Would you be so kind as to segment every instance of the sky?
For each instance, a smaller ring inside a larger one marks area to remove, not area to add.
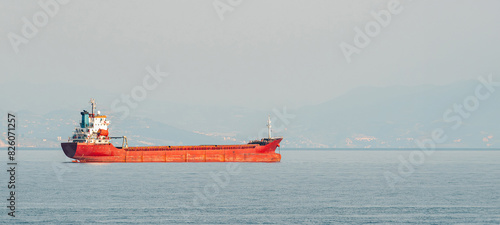
[[[488,0],[392,1],[379,0],[369,1],[340,0],[336,1],[263,0],[147,1],[66,1],[57,2],[49,0],[31,1],[11,1],[1,0],[0,5],[0,86],[15,86],[29,98],[42,104],[48,101],[46,95],[92,95],[92,93],[74,93],[66,89],[63,94],[59,88],[25,88],[47,84],[105,91],[117,96],[130,93],[137,87],[143,87],[144,77],[149,76],[148,67],[168,74],[156,87],[146,91],[148,99],[195,105],[243,106],[254,109],[267,109],[284,105],[293,108],[322,103],[356,88],[367,86],[383,87],[398,85],[443,85],[476,78],[489,73],[500,74],[498,61],[500,33],[499,1]],[[342,43],[355,47],[356,29],[367,35],[366,25],[372,25],[370,41],[347,59],[341,48]],[[383,25],[372,15],[388,11],[391,16]],[[27,36],[23,34],[27,21],[38,29]],[[0,92],[4,98],[11,93]],[[22,99],[13,103],[22,105]],[[25,42],[20,44],[19,40],[24,38]]]

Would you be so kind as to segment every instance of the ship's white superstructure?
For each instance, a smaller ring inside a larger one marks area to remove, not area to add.
[[[104,144],[109,144],[110,142],[108,135],[108,131],[109,121],[105,120],[108,118],[104,115],[101,115],[99,110],[96,114],[94,113],[96,106],[95,100],[91,99],[90,103],[92,104],[92,110],[90,113],[85,110],[82,113],[81,111],[82,119],[80,126],[76,127],[73,133],[73,136],[69,138],[69,142],[87,143]]]

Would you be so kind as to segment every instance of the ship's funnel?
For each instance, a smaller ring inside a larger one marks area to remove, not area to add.
[[[89,126],[89,111],[88,113],[85,109],[83,112],[81,112],[82,117],[81,128],[85,128]]]

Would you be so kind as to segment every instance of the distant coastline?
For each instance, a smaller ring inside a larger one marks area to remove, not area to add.
[[[405,151],[422,150],[419,148],[282,148],[280,149],[284,151],[307,150],[320,150],[343,151],[347,151],[345,150],[354,151]],[[500,148],[437,148],[433,150],[440,151],[500,151]],[[19,147],[19,150],[61,150],[61,148],[57,148],[29,147]]]
[[[363,151],[405,151],[422,150],[419,148],[281,148],[281,150],[333,150],[333,151],[337,150],[346,151],[344,150]],[[500,150],[500,148],[437,148],[433,150],[440,151],[496,151]]]

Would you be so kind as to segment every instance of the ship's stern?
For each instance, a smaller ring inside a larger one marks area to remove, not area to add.
[[[61,146],[66,156],[70,158],[74,158],[75,154],[77,149],[78,143],[71,142],[67,142],[65,143],[61,143]]]

